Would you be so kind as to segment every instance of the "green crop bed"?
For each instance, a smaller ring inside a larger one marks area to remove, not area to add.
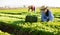
[[[41,22],[41,19],[40,18],[41,18],[41,13],[40,13],[39,9],[36,10],[36,13],[33,12],[28,12],[28,10],[26,8],[22,8],[22,9],[16,9],[16,10],[0,10],[0,22],[4,22],[9,25],[11,26],[14,27],[15,30],[18,30],[23,32],[28,32],[26,35],[28,34],[29,35],[30,34],[30,35],[60,35],[60,9],[57,8],[52,8],[52,9],[50,9],[52,12],[54,16],[54,21],[53,22]],[[38,22],[30,23],[29,22],[25,22],[25,17],[26,17],[26,15],[36,15],[38,17]],[[3,26],[4,23],[1,26]],[[13,34],[15,34],[15,32]],[[3,35],[5,35],[4,33]],[[14,26],[16,26],[14,27]],[[15,28],[15,27],[17,27]],[[8,26],[7,26],[8,27]],[[11,32],[12,33],[12,32]],[[24,33],[23,34],[24,34]],[[1,35],[1,34],[0,34]],[[19,34],[18,35],[19,35]]]
[[[6,32],[2,32],[0,29],[0,35],[10,35],[10,34]]]

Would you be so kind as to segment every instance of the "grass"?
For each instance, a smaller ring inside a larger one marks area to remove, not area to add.
[[[6,32],[2,32],[0,29],[0,35],[10,35],[10,34]]]
[[[60,9],[56,8],[57,9],[54,8],[50,9],[54,15],[54,17],[55,17],[53,22],[40,22],[41,19],[40,18],[41,15],[39,14],[41,14],[38,8],[36,11],[36,13],[32,12],[28,12],[27,9],[23,8],[22,9],[10,10],[0,10],[0,21],[3,22],[7,23],[8,24],[12,24],[13,26],[11,27],[17,26],[17,30],[19,30],[25,32],[31,33],[33,35],[60,35],[60,17],[59,19],[60,15],[60,11],[59,13]],[[26,15],[36,15],[38,18],[38,22],[33,23],[25,22],[24,23]],[[58,14],[57,15],[57,13],[58,13]],[[8,26],[7,25],[7,27],[8,27]],[[20,29],[20,27],[21,27],[21,28]]]

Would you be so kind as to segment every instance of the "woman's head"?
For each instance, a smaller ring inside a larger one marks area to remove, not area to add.
[[[47,12],[48,8],[47,10],[48,7],[46,6],[41,6],[40,10],[46,12]]]

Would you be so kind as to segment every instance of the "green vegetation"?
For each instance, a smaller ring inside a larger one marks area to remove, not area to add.
[[[40,17],[41,15],[40,15],[40,12],[39,9],[36,10],[36,13],[32,12],[28,12],[27,9],[23,8],[22,9],[16,9],[16,10],[0,10],[0,29],[6,29],[5,32],[8,32],[15,35],[23,35],[23,34],[26,34],[26,35],[60,35],[60,9],[57,8],[55,9],[55,8],[53,8],[51,10],[54,15],[55,18],[54,18],[54,21],[53,22],[42,22],[40,21]],[[30,22],[25,22],[25,19],[27,15],[34,15],[38,17],[38,21],[37,22],[31,23]],[[6,31],[6,30],[10,30],[10,31]],[[10,31],[12,31],[10,32]],[[16,31],[18,31],[16,32]],[[4,23],[3,22],[4,22]],[[17,32],[18,32],[18,33]],[[22,32],[22,33],[21,33]],[[3,35],[4,35],[4,34]]]
[[[37,22],[37,16],[33,15],[27,15],[25,19],[25,22]]]
[[[6,32],[2,32],[0,29],[0,35],[10,35],[10,34]]]

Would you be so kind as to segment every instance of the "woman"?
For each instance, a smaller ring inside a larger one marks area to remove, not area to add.
[[[32,13],[34,11],[35,13],[35,6],[31,5],[32,6],[28,6],[28,12],[31,10]]]
[[[44,6],[42,6],[41,9],[40,8],[42,15],[41,13],[42,17],[41,15],[41,21],[44,22],[53,21],[54,17],[50,10],[46,7]]]

